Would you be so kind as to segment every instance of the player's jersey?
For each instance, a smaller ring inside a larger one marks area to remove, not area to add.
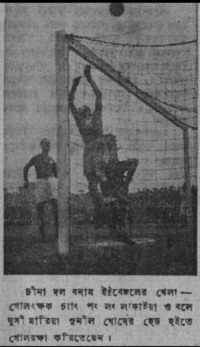
[[[77,109],[74,104],[74,92],[71,92],[69,96],[69,106],[74,117],[78,128],[83,140],[85,146],[90,145],[94,141],[99,138],[103,135],[102,111],[102,98],[101,93],[99,90],[95,90],[96,98],[95,108],[92,114],[92,118],[89,124],[87,124],[87,122],[84,116]]]
[[[92,173],[97,173],[97,171],[99,171],[103,170],[103,164],[107,164],[109,161],[109,154],[106,142],[103,136],[94,141],[90,144],[84,148],[83,167],[84,165],[84,175],[88,175]]]
[[[52,177],[54,176],[57,177],[57,166],[54,160],[49,156],[47,161],[46,162],[41,154],[40,154],[31,158],[30,162],[29,163],[30,166],[34,166],[36,171],[37,179]]]
[[[83,120],[79,122],[79,131],[82,137],[84,144],[87,145],[91,144],[94,141],[102,136],[102,127],[96,119],[101,116],[95,115],[95,117],[91,120],[91,124],[89,125],[90,126],[86,125],[86,121],[83,118]]]

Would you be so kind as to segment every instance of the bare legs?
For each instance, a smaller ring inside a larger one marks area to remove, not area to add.
[[[39,230],[40,233],[42,238],[42,242],[45,242],[46,240],[45,232],[44,227],[44,214],[45,206],[45,202],[41,202],[37,204],[37,218]]]
[[[46,201],[45,201],[37,204],[37,216],[39,231],[41,235],[42,239],[42,242],[46,242],[46,238],[44,226],[44,219],[45,207]],[[53,214],[55,223],[56,233],[56,239],[58,236],[58,215],[57,200],[55,199],[50,200],[50,201],[52,205]]]
[[[139,163],[138,159],[134,158],[132,159],[128,159],[123,161],[119,161],[116,165],[116,166],[119,176],[121,175],[123,176],[127,171],[127,174],[125,178],[124,185],[125,183],[125,189],[128,190],[129,185],[131,181]]]
[[[98,186],[99,180],[96,174],[89,174],[91,175],[87,175],[88,185],[89,192],[92,199],[93,203],[97,209],[100,207],[102,202],[101,199],[100,195],[98,191]]]
[[[101,188],[103,193],[103,190],[109,191],[109,187],[110,185],[112,191],[116,193],[116,197],[118,197],[121,201],[128,202],[127,198],[126,196],[128,192],[128,188],[131,181],[139,163],[138,159],[134,158],[132,159],[128,159],[123,161],[119,161],[112,163],[108,164],[106,171],[106,176],[108,180],[106,184],[101,184]],[[105,189],[103,189],[104,187],[103,186],[105,185]],[[126,172],[126,177],[125,175]]]
[[[87,175],[88,185],[89,193],[91,197],[95,208],[94,213],[94,227],[97,229],[101,227],[105,222],[102,209],[102,203],[103,201],[100,194],[98,190],[99,178],[95,175],[97,174],[89,174],[91,175]]]
[[[56,234],[55,235],[57,239],[58,237],[58,210],[57,201],[56,199],[52,199],[51,201],[53,212],[54,219],[55,223]]]
[[[107,181],[103,182],[100,182],[100,187],[104,198],[110,196],[115,195],[114,197],[120,199],[118,200],[126,204],[130,202],[128,196],[127,198],[128,188],[130,183],[136,170],[139,163],[138,159],[135,158],[122,161],[115,161],[111,164],[112,163],[108,164],[105,172]],[[98,178],[95,174],[91,174],[86,176],[89,184],[88,183],[89,192],[95,207],[95,219],[97,223],[97,227],[103,225],[103,220],[98,220],[98,216],[101,216],[101,211],[103,206],[101,197],[98,191],[98,185],[100,180]],[[103,215],[100,219],[104,219]],[[126,172],[126,176],[124,176]]]

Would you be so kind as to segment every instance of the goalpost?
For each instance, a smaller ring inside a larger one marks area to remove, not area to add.
[[[61,255],[68,256],[70,252],[70,133],[69,110],[68,102],[69,84],[69,51],[73,52],[85,61],[90,64],[129,93],[133,95],[138,99],[172,123],[177,127],[182,130],[183,136],[184,164],[184,176],[186,188],[187,220],[187,228],[189,232],[193,229],[192,203],[191,190],[190,156],[189,151],[189,128],[196,129],[198,128],[187,124],[176,116],[170,111],[170,107],[165,107],[165,103],[161,103],[157,99],[141,89],[109,64],[99,57],[91,50],[71,35],[67,35],[64,30],[56,33],[56,77],[57,99],[57,121],[58,125],[57,132],[57,150],[58,156],[57,160],[58,172],[58,204],[59,226],[59,252]]]
[[[59,253],[64,256],[68,256],[70,251],[70,206],[69,202],[70,198],[70,146],[69,138],[70,134],[69,119],[68,96],[69,84],[69,67],[68,63],[69,51],[69,44],[64,31],[56,32],[56,83],[57,105],[57,160],[58,182],[58,226],[59,224],[58,241]]]

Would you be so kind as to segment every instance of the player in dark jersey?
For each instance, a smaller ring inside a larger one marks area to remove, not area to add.
[[[48,155],[50,148],[50,142],[47,138],[40,141],[41,150],[42,148],[42,153],[31,158],[24,168],[24,188],[28,188],[29,184],[28,177],[28,173],[29,169],[33,166],[35,167],[37,177],[36,190],[37,211],[38,215],[38,222],[39,230],[41,234],[43,243],[46,239],[44,227],[44,215],[45,203],[49,201],[52,203],[53,210],[55,222],[56,232],[56,237],[58,237],[58,221],[57,198],[57,166],[54,160]]]
[[[109,157],[108,149],[103,135],[102,112],[102,94],[101,92],[92,78],[90,71],[91,68],[88,64],[85,68],[84,73],[94,92],[96,96],[95,110],[92,113],[91,110],[88,106],[84,105],[81,108],[77,109],[74,104],[74,95],[79,83],[82,76],[75,78],[73,82],[72,88],[69,95],[69,106],[72,113],[76,122],[78,128],[83,140],[84,144],[84,155],[83,162],[84,174],[89,182],[88,188],[93,201],[94,205],[98,208],[101,203],[101,199],[98,190],[98,185],[99,181],[105,181],[106,179],[103,164],[108,163]]]
[[[110,176],[114,177],[114,173],[117,171],[124,175],[127,171],[124,188],[121,191],[120,195],[126,199],[126,193],[130,182],[138,165],[138,159],[130,159],[123,161],[119,161],[117,151],[116,139],[114,135],[110,134],[103,135],[102,108],[102,94],[98,87],[91,76],[91,67],[87,64],[84,70],[84,74],[91,86],[96,96],[95,109],[92,113],[91,110],[87,105],[83,105],[81,108],[77,109],[74,104],[74,96],[77,88],[80,82],[81,76],[76,77],[73,81],[73,85],[69,94],[69,105],[84,143],[84,155],[83,162],[84,174],[88,181],[88,188],[94,204],[97,209],[101,208],[102,201],[98,191],[98,184],[100,183],[102,187],[108,187],[111,183]],[[107,202],[114,200],[112,196],[107,194],[106,199]]]

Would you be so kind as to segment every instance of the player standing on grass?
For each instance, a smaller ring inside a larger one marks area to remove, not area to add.
[[[56,237],[58,237],[58,221],[57,198],[57,166],[54,160],[48,155],[50,148],[50,142],[47,138],[40,141],[41,150],[42,148],[42,153],[35,156],[31,158],[31,159],[24,168],[24,188],[29,188],[28,173],[29,169],[33,166],[35,167],[37,177],[36,190],[37,212],[37,217],[39,229],[40,233],[42,237],[42,241],[45,242],[46,238],[44,227],[44,219],[45,203],[49,201],[52,203],[53,210],[55,222],[56,232]]]

